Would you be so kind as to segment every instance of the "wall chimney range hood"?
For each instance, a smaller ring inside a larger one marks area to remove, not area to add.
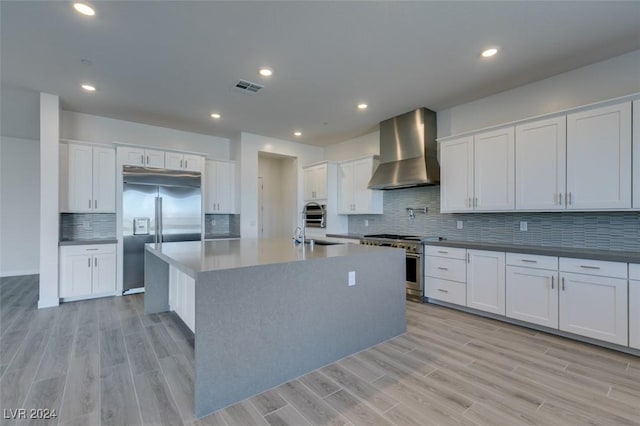
[[[368,185],[368,189],[388,190],[420,186],[439,185],[440,181],[440,169],[437,157],[436,126],[436,113],[426,108],[421,108],[392,118],[380,123],[380,163]]]

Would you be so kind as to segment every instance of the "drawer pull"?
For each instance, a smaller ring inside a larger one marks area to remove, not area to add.
[[[100,249],[97,248],[88,248],[84,250],[88,251],[96,251]]]
[[[562,277],[562,291],[565,291],[565,279],[566,278]]]
[[[444,254],[448,254],[448,251],[440,250],[439,250],[436,252]]]
[[[551,289],[554,289],[554,277],[552,274],[551,279]]]
[[[579,267],[586,269],[591,269],[598,270],[602,268],[595,266],[582,265]]]
[[[439,270],[445,270],[445,271],[449,269],[445,267],[438,267]]]
[[[537,261],[535,260],[525,259],[521,259],[522,262],[531,263],[537,263]]]
[[[450,291],[443,289],[436,289],[440,292],[447,293]]]

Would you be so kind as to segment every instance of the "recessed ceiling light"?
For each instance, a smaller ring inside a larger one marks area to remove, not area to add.
[[[264,67],[263,67],[258,70],[259,75],[263,76],[264,77],[268,77],[272,76],[273,72],[270,68]]]
[[[218,113],[212,113],[211,116],[211,118],[216,119],[220,119],[221,117],[222,116]]]
[[[357,108],[361,110],[364,110],[368,108],[368,104],[364,103],[361,103],[357,105]]]
[[[94,86],[87,84],[83,84],[81,85],[82,89],[83,89],[88,92],[92,92],[96,91],[96,88]]]
[[[498,51],[498,49],[496,48],[490,48],[485,50],[481,53],[482,57],[484,57],[486,58],[494,56]]]
[[[92,7],[85,3],[77,2],[73,4],[74,9],[81,14],[87,16],[93,16],[95,15],[95,11]]]
[[[294,135],[294,136],[298,137],[302,136],[302,132],[298,131],[297,131],[293,133]]]

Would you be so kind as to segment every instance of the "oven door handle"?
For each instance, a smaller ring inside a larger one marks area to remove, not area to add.
[[[406,257],[416,259],[420,259],[421,257],[421,255],[420,254],[410,253],[406,253]]]

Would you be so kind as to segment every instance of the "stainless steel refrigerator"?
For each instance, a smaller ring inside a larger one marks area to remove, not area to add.
[[[123,166],[123,291],[144,287],[144,244],[155,243],[200,240],[202,227],[201,172],[178,171],[131,166]]]

